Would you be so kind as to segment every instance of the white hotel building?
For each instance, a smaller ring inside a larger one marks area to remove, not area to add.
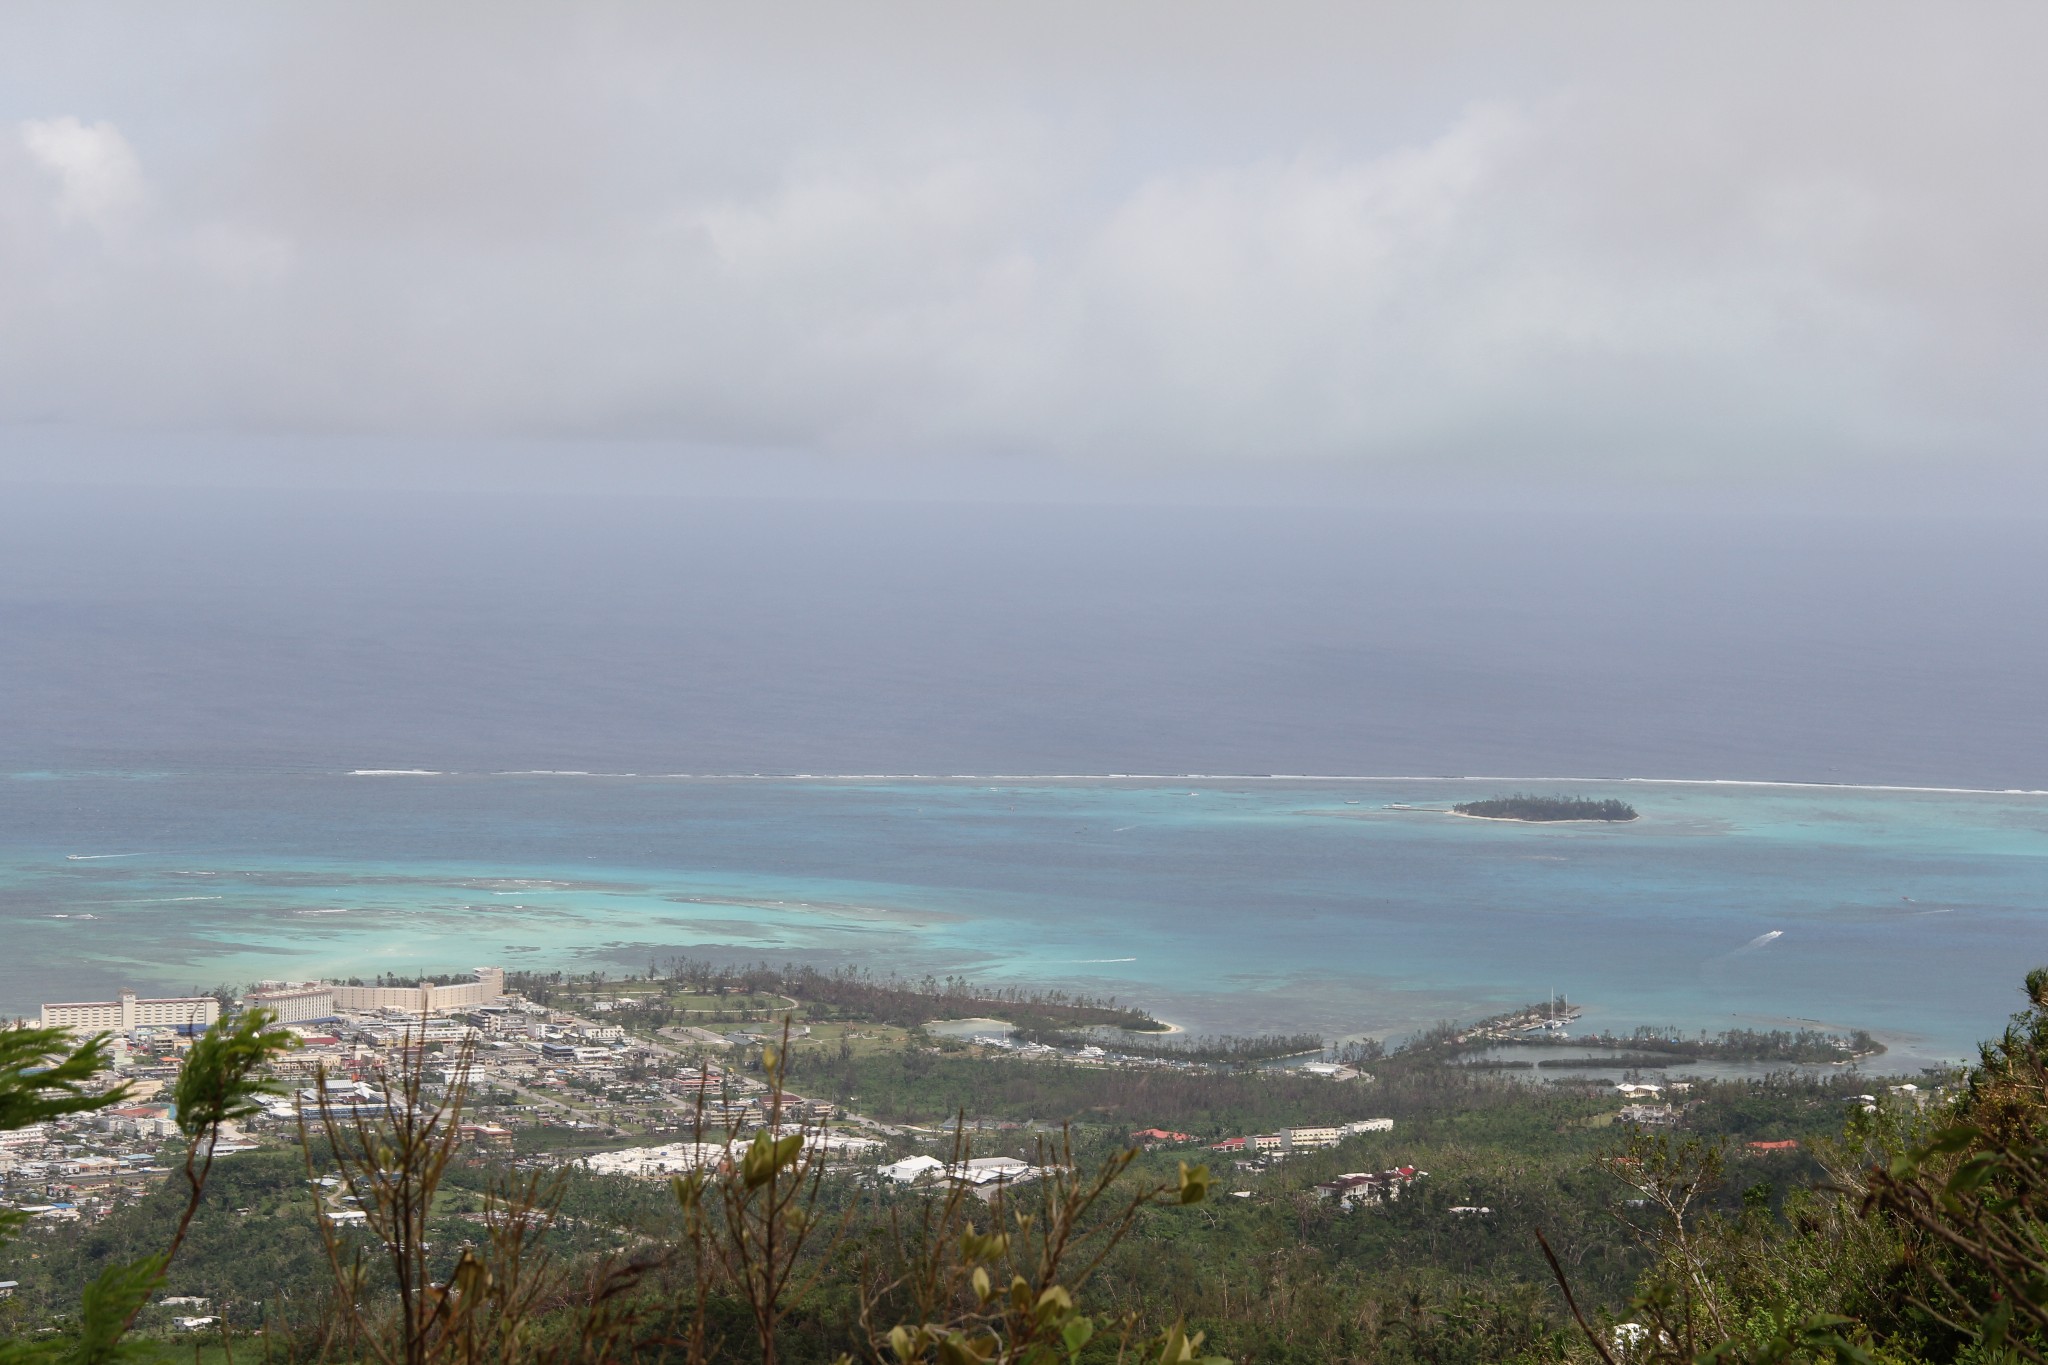
[[[281,1023],[292,1024],[334,1018],[339,1012],[366,1013],[389,1010],[416,1016],[464,1012],[500,1001],[504,995],[504,970],[495,967],[475,969],[475,981],[441,986],[425,981],[409,986],[356,986],[325,983],[270,985],[250,993],[244,1004],[271,1010]],[[158,999],[141,998],[132,990],[122,990],[114,1001],[45,1003],[40,1017],[44,1027],[62,1027],[84,1035],[101,1031],[127,1035],[142,1027],[202,1028],[221,1018],[221,1004],[212,996]]]
[[[244,1000],[245,1007],[267,1009],[281,1024],[293,1024],[334,1018],[336,1011],[332,988],[320,982],[263,987],[249,993]]]
[[[411,1015],[456,1013],[495,1003],[504,996],[503,968],[476,968],[474,981],[440,986],[424,981],[409,986],[360,986],[326,982],[269,984],[247,995],[245,1005],[269,1009],[284,1025],[330,1019],[343,1012],[354,1014],[393,1011]]]
[[[43,1027],[65,1028],[83,1034],[105,1032],[128,1034],[145,1027],[187,1028],[204,1027],[220,1018],[220,1002],[212,996],[169,998],[140,998],[135,991],[123,989],[114,1001],[44,1003],[40,1012]]]
[[[440,986],[423,980],[415,986],[358,986],[327,984],[319,988],[331,992],[333,1009],[355,1012],[394,1010],[410,1014],[432,1014],[465,1011],[497,1002],[504,996],[504,969],[497,967],[475,969],[476,981]]]

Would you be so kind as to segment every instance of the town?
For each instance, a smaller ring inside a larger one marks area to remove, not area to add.
[[[322,1115],[374,1109],[385,1100],[379,1085],[409,1048],[421,1054],[434,1094],[462,1096],[462,1141],[518,1170],[570,1166],[594,1175],[660,1178],[720,1163],[734,1141],[761,1131],[799,1131],[833,1169],[892,1186],[917,1187],[959,1182],[983,1194],[1037,1180],[1046,1168],[1033,1146],[1059,1133],[1060,1123],[961,1117],[954,1126],[889,1122],[786,1087],[776,1092],[762,1074],[763,1050],[778,1045],[900,1046],[1096,1068],[1198,1074],[1219,1065],[1074,1040],[1057,1046],[1016,1037],[1002,1020],[937,1021],[930,1031],[866,1022],[798,1023],[802,1002],[792,996],[727,983],[682,997],[706,1023],[658,1023],[644,1006],[654,987],[593,983],[581,991],[548,988],[546,1004],[508,987],[504,969],[488,966],[457,980],[369,984],[321,981],[259,983],[236,1000],[208,994],[153,999],[125,989],[112,1000],[52,1002],[41,1007],[41,1026],[110,1039],[113,1067],[101,1084],[123,1088],[121,1104],[0,1134],[0,1201],[39,1225],[97,1221],[171,1174],[164,1147],[179,1134],[171,1099],[183,1054],[222,1015],[261,1008],[296,1037],[296,1046],[274,1063],[276,1092],[261,1112],[230,1126],[213,1150],[216,1156],[297,1143]],[[1350,1137],[1392,1132],[1391,1117],[1229,1136],[1213,1143],[1157,1127],[1133,1130],[1127,1139],[1148,1150],[1184,1146],[1249,1177],[1295,1155],[1334,1147]],[[1403,1166],[1383,1173],[1347,1174],[1321,1192],[1347,1210],[1393,1197],[1421,1173]],[[1371,1081],[1356,1066],[1307,1060],[1295,1072],[1334,1083]],[[949,1150],[964,1138],[1013,1142],[1016,1155],[958,1156]],[[332,1215],[344,1224],[361,1216],[339,1208]]]
[[[1009,1217],[1128,1160],[1139,1189],[1196,1178],[1204,1192],[1201,1226],[1233,1230],[1205,1256],[1248,1238],[1276,1257],[1325,1246],[1391,1268],[1450,1249],[1526,1277],[1533,1225],[1583,1238],[1644,1209],[1627,1164],[1596,1164],[1670,1131],[1723,1143],[1747,1188],[1768,1189],[1813,1171],[1812,1143],[1850,1116],[1916,1110],[1939,1094],[1932,1084],[1878,1086],[1846,1067],[1809,1079],[1680,1079],[1631,1040],[1614,1079],[1531,1068],[1520,1076],[1473,1064],[1474,1052],[1556,1034],[1577,1009],[1558,1000],[1425,1030],[1387,1047],[1364,1037],[1191,1037],[1115,1001],[813,968],[723,965],[676,959],[627,976],[480,969],[430,978],[259,982],[240,990],[48,1003],[37,1022],[77,1039],[102,1038],[112,1067],[91,1084],[115,1103],[0,1134],[0,1210],[23,1225],[0,1279],[4,1311],[27,1323],[61,1321],[66,1288],[114,1248],[157,1236],[184,1196],[187,1149],[174,1103],[186,1060],[214,1028],[262,1011],[293,1043],[267,1063],[268,1093],[212,1143],[216,1190],[180,1272],[153,1293],[139,1326],[160,1335],[259,1331],[273,1286],[246,1257],[289,1266],[290,1293],[319,1299],[322,1243],[369,1253],[380,1237],[375,1188],[336,1157],[358,1133],[394,1130],[402,1113],[446,1114],[450,1181],[435,1215],[435,1245],[468,1246],[490,1222],[494,1189],[549,1188],[548,1243],[565,1256],[665,1255],[675,1235],[676,1190],[739,1187],[750,1154],[793,1143],[835,1209],[874,1236],[901,1217]],[[1122,1282],[1150,1282],[1154,1253],[1180,1235],[1151,1223],[1113,1272]],[[1612,1294],[1639,1263],[1634,1252],[1600,1267]]]

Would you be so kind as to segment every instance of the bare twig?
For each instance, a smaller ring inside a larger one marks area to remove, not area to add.
[[[1540,1228],[1534,1230],[1534,1235],[1550,1267],[1571,1314],[1589,1343],[1607,1365],[1618,1365],[1605,1343],[1589,1324],[1580,1309],[1559,1261]]]

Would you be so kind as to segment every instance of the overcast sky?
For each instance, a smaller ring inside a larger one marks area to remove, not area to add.
[[[2042,465],[2048,332],[2048,7],[2028,6],[1068,4],[745,6],[9,5],[0,16],[0,479],[707,486],[812,488],[1271,487],[1433,480],[1743,490],[2031,479]]]

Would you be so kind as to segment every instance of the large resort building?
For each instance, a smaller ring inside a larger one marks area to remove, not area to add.
[[[339,1013],[397,1012],[412,1015],[430,1015],[463,1012],[497,1003],[504,995],[504,969],[495,967],[475,969],[475,981],[442,985],[423,980],[413,985],[351,985],[326,982],[269,984],[249,994],[245,1004],[270,1010],[282,1023],[289,1024],[334,1018]]]
[[[220,1017],[221,1003],[213,996],[165,998],[140,998],[135,991],[123,989],[114,1001],[44,1003],[40,1012],[43,1027],[63,1028],[82,1033],[110,1032],[128,1035],[140,1028],[171,1028],[189,1031],[209,1025]]]
[[[410,1014],[433,1014],[463,1011],[497,1002],[504,995],[504,972],[500,967],[475,969],[475,982],[439,986],[424,980],[413,986],[370,986],[328,985],[335,1009],[356,1012],[395,1010]]]
[[[411,1015],[431,1015],[463,1012],[498,1003],[504,996],[504,970],[495,967],[475,969],[475,981],[440,986],[426,980],[410,986],[359,986],[323,982],[268,984],[248,994],[244,1004],[270,1010],[282,1024],[296,1024],[335,1018],[340,1013],[396,1012]],[[103,1032],[129,1034],[140,1028],[166,1027],[189,1032],[203,1028],[220,1018],[221,1004],[212,996],[160,999],[140,998],[134,990],[122,990],[115,1001],[45,1003],[42,1007],[42,1024],[84,1034]]]
[[[292,984],[277,986],[267,984],[245,996],[244,1005],[254,1008],[259,1007],[270,1011],[281,1024],[292,1024],[331,1019],[336,1013],[333,988],[323,983]]]

